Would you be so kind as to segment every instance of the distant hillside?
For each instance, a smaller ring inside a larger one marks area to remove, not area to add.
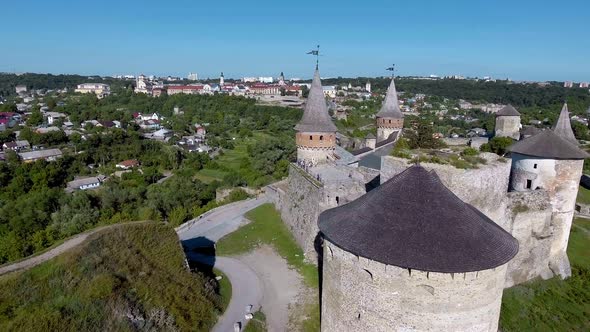
[[[148,330],[155,331],[188,330],[207,331],[211,329],[221,308],[220,298],[215,292],[215,281],[187,271],[184,264],[184,255],[175,233],[172,228],[156,223],[122,225],[95,234],[82,245],[53,260],[25,272],[0,277],[0,331],[127,331]]]
[[[8,97],[16,94],[15,87],[18,85],[26,85],[29,90],[34,89],[62,89],[64,88],[73,89],[79,84],[88,82],[92,82],[121,85],[124,86],[133,84],[129,81],[123,81],[110,78],[104,79],[99,76],[64,75],[62,75],[27,73],[18,75],[7,73],[0,73],[0,96]]]

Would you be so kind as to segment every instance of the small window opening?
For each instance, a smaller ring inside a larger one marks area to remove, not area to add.
[[[532,187],[532,180],[526,180],[526,189],[531,189]]]
[[[534,164],[534,169],[537,169],[538,168],[538,164]]]
[[[310,140],[313,140],[313,136],[311,134],[309,137]]]
[[[336,203],[339,204],[339,198],[337,195],[336,197],[335,200],[336,198]]]
[[[319,139],[321,140],[319,141],[323,141],[323,135],[320,135]]]

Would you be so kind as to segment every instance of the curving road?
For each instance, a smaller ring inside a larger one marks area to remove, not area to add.
[[[265,195],[258,198],[242,201],[223,206],[209,212],[184,224],[177,228],[177,233],[187,253],[187,258],[211,265],[220,270],[227,276],[232,285],[232,297],[227,309],[213,328],[214,332],[233,332],[235,323],[239,321],[242,327],[246,324],[245,316],[248,306],[252,305],[252,312],[256,312],[260,307],[263,295],[263,289],[262,282],[257,275],[249,266],[242,262],[232,258],[216,256],[206,256],[192,252],[191,249],[210,245],[229,233],[233,232],[248,222],[244,217],[244,213],[269,201]]]

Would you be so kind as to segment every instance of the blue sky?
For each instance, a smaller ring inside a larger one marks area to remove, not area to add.
[[[216,1],[186,0],[158,1],[105,0],[99,1],[37,1],[7,1],[0,5],[0,30],[4,32],[0,37],[0,71],[21,72],[100,74],[169,74],[185,76],[190,72],[197,72],[200,77],[217,77],[222,70],[229,77],[256,76],[276,76],[283,70],[287,77],[311,77],[315,59],[304,53],[320,43],[324,55],[320,60],[321,76],[371,76],[387,74],[383,69],[395,62],[399,75],[460,74],[472,76],[491,76],[521,80],[561,80],[590,81],[590,0],[549,1],[515,0],[386,1]]]

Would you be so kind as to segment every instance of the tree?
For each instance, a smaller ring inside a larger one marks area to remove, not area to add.
[[[480,147],[480,151],[485,152],[491,152],[495,153],[499,155],[503,155],[507,152],[507,148],[512,145],[516,141],[511,138],[507,137],[493,137],[489,142],[484,144]]]
[[[37,126],[43,124],[44,120],[42,113],[38,110],[34,110],[36,111],[33,111],[27,120],[27,125],[30,126]]]
[[[444,143],[440,140],[435,138],[432,124],[425,121],[418,121],[414,127],[415,128],[405,131],[404,132],[404,137],[408,140],[408,144],[411,149],[415,149],[419,148],[426,149],[434,149],[443,147]]]

